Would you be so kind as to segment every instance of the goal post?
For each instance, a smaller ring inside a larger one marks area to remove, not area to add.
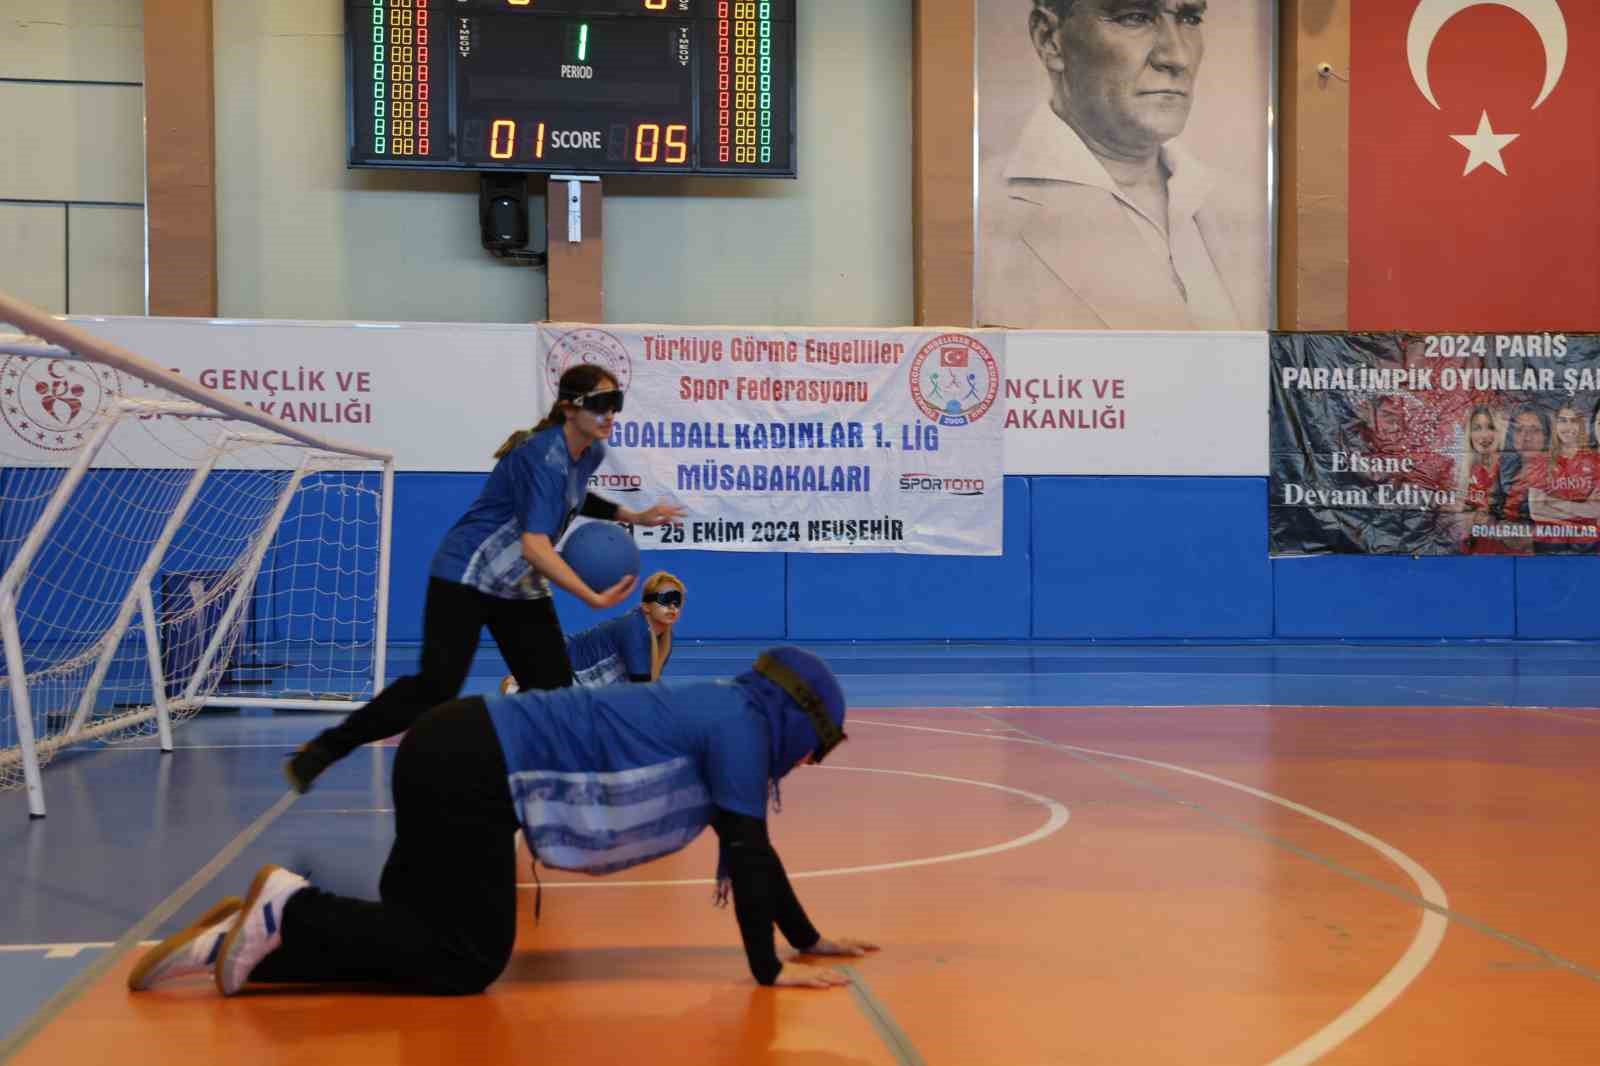
[[[156,734],[162,750],[172,750],[171,726],[210,705],[353,710],[384,687],[394,462],[387,452],[330,440],[211,390],[35,308],[0,294],[0,664],[0,788],[26,787],[31,815],[46,812],[40,767],[64,747]]]

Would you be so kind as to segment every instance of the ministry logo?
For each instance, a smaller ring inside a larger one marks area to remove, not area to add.
[[[120,377],[114,369],[74,359],[13,356],[0,365],[0,417],[15,435],[34,448],[51,451],[72,451],[83,443],[99,413],[122,392]]]
[[[587,363],[600,366],[615,377],[619,388],[627,390],[631,376],[631,362],[626,345],[613,334],[597,328],[580,328],[560,335],[551,347],[546,359],[546,371],[552,393],[556,392],[561,375],[573,367]]]

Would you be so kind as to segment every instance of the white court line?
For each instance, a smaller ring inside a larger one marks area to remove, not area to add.
[[[867,865],[791,873],[790,879],[827,877],[917,867],[983,857],[1030,845],[1059,831],[1069,821],[1070,813],[1065,805],[1049,797],[994,783],[962,778],[908,771],[858,767],[824,767],[816,769],[844,772],[877,773],[922,778],[985,788],[1026,798],[1046,808],[1050,815],[1042,825],[1028,833],[1008,841],[975,849],[930,857]],[[715,878],[639,881],[546,881],[543,888],[633,888],[715,884]],[[83,950],[110,948],[113,942],[0,945],[0,953],[43,952],[47,958],[71,958]],[[381,813],[384,808],[296,812],[301,813]],[[142,941],[141,945],[152,945],[159,941]],[[534,888],[535,884],[527,883],[517,887]]]
[[[910,771],[863,767],[823,766],[816,769],[840,772],[876,773],[912,777],[974,786],[1017,795],[1039,804],[1049,810],[1049,817],[1043,825],[1028,833],[1008,841],[980,848],[930,857],[856,866],[790,873],[790,880],[829,877],[918,867],[983,857],[1030,845],[1059,831],[1068,821],[1070,814],[1065,805],[1049,797],[990,782]],[[642,881],[612,881],[597,880],[543,882],[543,888],[622,888],[712,885],[716,883],[715,877]],[[519,888],[536,888],[535,883],[520,883]]]
[[[1271,1060],[1268,1066],[1306,1066],[1334,1049],[1392,1004],[1428,965],[1442,941],[1449,920],[1440,911],[1448,908],[1447,894],[1431,874],[1399,849],[1341,820],[1291,800],[1228,779],[1173,764],[1122,754],[1034,739],[851,718],[852,724],[949,734],[1062,749],[1155,767],[1205,780],[1261,798],[1321,822],[1373,848],[1405,872],[1417,887],[1421,898],[1433,906],[1424,909],[1416,935],[1399,960],[1368,992],[1324,1027],[1287,1052]]]
[[[245,749],[282,749],[287,753],[293,751],[300,743],[293,739],[286,738],[283,742],[271,743],[192,744],[174,744],[174,750],[222,750]],[[161,750],[158,744],[117,744],[107,746],[106,750],[123,750],[127,751],[150,750]]]
[[[67,959],[75,957],[84,950],[108,949],[115,945],[113,941],[98,942],[56,943],[9,945],[0,945],[0,954],[29,953],[42,953],[46,959]],[[153,946],[161,941],[155,940],[139,941],[136,946],[143,947]]]
[[[1538,707],[1517,707],[1506,709],[1524,711],[1561,719],[1568,721],[1573,721],[1592,726],[1600,726],[1600,716],[1590,717],[1568,713],[1564,713],[1546,708]]]

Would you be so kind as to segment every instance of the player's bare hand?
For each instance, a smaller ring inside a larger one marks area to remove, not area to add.
[[[826,988],[847,985],[851,982],[848,975],[837,969],[813,966],[792,962],[784,964],[775,981],[775,985],[785,987]]]
[[[658,500],[654,505],[634,516],[635,524],[652,527],[668,524],[681,518],[687,514],[687,509],[664,500]]]
[[[613,607],[623,602],[631,592],[637,580],[635,575],[628,575],[609,588],[597,594],[596,598],[588,604],[593,608],[601,610]]]
[[[862,956],[869,952],[880,950],[878,944],[854,938],[841,938],[836,940],[823,938],[800,954],[806,955],[829,956]]]

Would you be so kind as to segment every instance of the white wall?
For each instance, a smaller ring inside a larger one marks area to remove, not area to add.
[[[799,26],[799,181],[611,178],[605,183],[606,313],[612,321],[894,325],[912,321],[911,169],[912,0],[803,0]],[[545,275],[494,260],[479,247],[476,175],[346,169],[343,5],[335,0],[215,0],[220,312],[229,317],[526,322],[545,316]],[[534,244],[543,242],[543,200],[533,199]]]

